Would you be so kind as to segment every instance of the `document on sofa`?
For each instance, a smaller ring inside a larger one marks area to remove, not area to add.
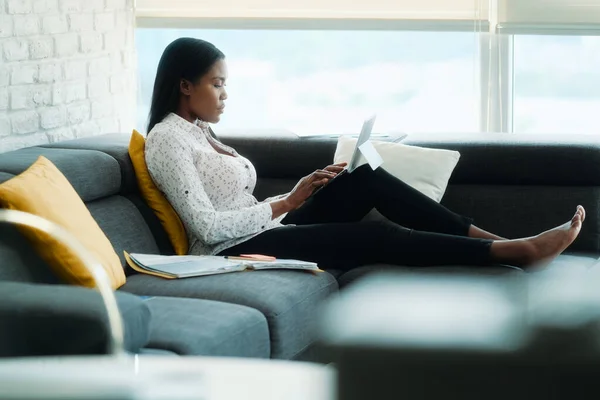
[[[275,259],[271,261],[264,261],[251,259],[231,258],[220,256],[195,256],[191,255],[181,256],[172,256],[132,253],[124,252],[125,258],[129,266],[137,272],[153,275],[169,279],[174,279],[237,272],[249,270],[288,269],[321,272],[316,263],[305,261],[289,259]]]

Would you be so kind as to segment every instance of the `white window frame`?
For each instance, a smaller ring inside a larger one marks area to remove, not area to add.
[[[306,19],[282,18],[249,18],[245,19],[229,18],[212,18],[204,17],[190,18],[140,16],[136,18],[137,27],[144,28],[208,29],[263,29],[284,30],[288,29],[307,30],[389,30],[459,32],[472,32],[476,29],[482,29],[486,32],[489,28],[489,22],[485,21],[450,20],[404,20],[363,18],[350,20],[333,18]]]
[[[480,100],[481,104],[480,117],[480,131],[486,132],[513,133],[513,125],[514,66],[513,61],[514,37],[505,35],[483,34],[480,40],[480,59],[481,73],[480,84],[481,89]]]

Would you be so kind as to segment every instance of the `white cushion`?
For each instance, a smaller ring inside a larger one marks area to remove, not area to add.
[[[456,151],[426,148],[396,143],[371,140],[384,161],[381,167],[394,176],[436,201],[440,202],[446,190],[450,177],[460,158],[460,153]],[[350,161],[357,139],[352,137],[340,136],[334,157],[334,163]],[[362,154],[358,166],[367,163]]]

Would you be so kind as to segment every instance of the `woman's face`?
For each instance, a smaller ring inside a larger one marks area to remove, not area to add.
[[[218,123],[225,106],[224,101],[228,98],[225,89],[227,74],[227,68],[224,60],[218,60],[205,75],[192,85],[184,85],[182,82],[182,93],[187,97],[187,101],[190,114],[204,121],[211,123]]]

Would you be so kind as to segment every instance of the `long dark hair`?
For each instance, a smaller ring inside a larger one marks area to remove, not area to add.
[[[175,111],[178,107],[180,95],[180,83],[183,78],[194,83],[209,71],[216,61],[226,58],[224,54],[212,44],[203,40],[192,38],[179,38],[168,45],[162,55],[158,67],[154,85],[147,130],[148,134],[155,125],[171,112]]]

